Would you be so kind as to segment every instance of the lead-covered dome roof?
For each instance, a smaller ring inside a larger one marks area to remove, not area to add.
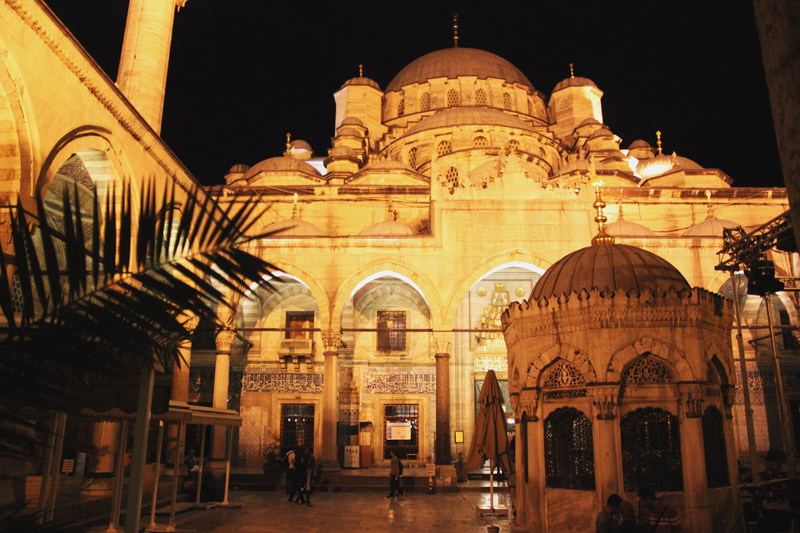
[[[430,79],[441,78],[455,79],[460,76],[475,76],[479,79],[495,78],[503,80],[509,83],[520,83],[534,90],[533,86],[524,74],[512,64],[499,56],[482,50],[458,47],[440,50],[429,53],[413,61],[399,72],[386,88],[386,92],[396,91],[407,85],[415,83],[423,83]]]
[[[515,116],[497,109],[484,107],[456,107],[443,109],[413,125],[405,134],[408,135],[437,128],[473,125],[489,125],[500,126],[531,131],[535,130],[531,124],[520,119]]]
[[[678,291],[692,288],[680,272],[667,261],[652,252],[636,247],[620,244],[606,244],[587,247],[571,253],[554,263],[537,282],[532,291],[532,298],[536,300],[583,290],[618,291],[627,292],[633,290],[642,293],[653,291],[663,292],[672,289]]]
[[[322,176],[314,167],[307,163],[289,156],[280,156],[267,159],[260,162],[249,169],[243,177],[244,180],[248,180],[263,172],[299,173],[310,177],[320,179]]]

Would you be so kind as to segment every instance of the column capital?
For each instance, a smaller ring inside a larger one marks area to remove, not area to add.
[[[451,357],[449,353],[444,352],[442,353],[435,353],[434,356],[437,359],[448,359]]]
[[[215,341],[218,354],[219,353],[225,353],[229,354],[231,350],[231,346],[233,341],[235,337],[235,333],[231,330],[221,330],[217,335]]]
[[[537,422],[539,420],[538,413],[538,409],[540,401],[540,389],[530,389],[526,390],[521,390],[519,397],[519,410],[520,410],[518,418],[522,419],[522,414],[526,413],[529,421]]]
[[[701,418],[703,410],[704,391],[702,386],[697,384],[679,384],[679,404],[683,415],[687,418]]]
[[[323,331],[321,333],[324,351],[324,355],[338,355],[338,349],[340,345],[341,341],[341,332],[335,331]]]
[[[611,420],[615,419],[618,413],[618,386],[610,386],[606,387],[596,387],[591,389],[591,393],[592,404],[595,409],[597,420]]]
[[[438,331],[432,333],[431,344],[433,348],[435,355],[437,355],[444,353],[449,353],[453,334],[451,331]]]

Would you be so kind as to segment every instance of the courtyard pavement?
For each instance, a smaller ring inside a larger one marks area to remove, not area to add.
[[[364,492],[312,493],[312,507],[288,502],[284,491],[231,491],[229,502],[242,505],[242,509],[220,508],[204,511],[194,510],[180,514],[175,518],[178,531],[190,529],[200,532],[231,532],[238,533],[261,532],[290,533],[342,533],[405,532],[424,533],[433,532],[486,533],[489,525],[499,526],[501,532],[510,532],[511,520],[506,518],[477,516],[476,508],[479,504],[488,506],[488,495],[477,492],[439,493],[431,495],[414,493],[389,500],[384,493]],[[495,495],[495,504],[507,505],[505,494]],[[162,525],[167,518],[162,517],[157,522]]]

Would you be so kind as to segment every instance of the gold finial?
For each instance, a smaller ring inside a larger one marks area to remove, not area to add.
[[[290,133],[286,133],[286,149],[284,153],[285,156],[290,156],[291,154],[291,135]]]
[[[458,14],[454,12],[453,17],[453,31],[454,47],[458,47],[459,46],[458,41],[459,41],[458,30],[459,26],[458,25]]]
[[[573,63],[569,63],[570,71],[570,78],[574,78],[574,74]]]
[[[657,145],[658,155],[662,155],[663,154],[662,147],[661,135],[661,131],[657,131],[656,133],[657,137]]]
[[[358,65],[359,69],[359,77],[363,77],[363,64],[360,64]]]
[[[594,183],[596,196],[593,206],[596,210],[597,214],[594,219],[598,226],[598,232],[591,242],[592,246],[612,244],[614,243],[614,238],[606,234],[605,229],[605,225],[608,220],[603,211],[606,205],[602,198],[600,188],[602,184],[601,182]]]

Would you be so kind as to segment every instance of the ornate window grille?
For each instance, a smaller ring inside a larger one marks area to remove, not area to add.
[[[455,107],[460,105],[460,100],[458,92],[452,89],[447,92],[447,107]]]
[[[308,330],[314,327],[314,312],[296,312],[290,311],[286,313],[286,324],[285,339],[312,339],[312,332]]]
[[[512,140],[508,142],[507,147],[507,151],[508,153],[512,153],[517,151],[520,149],[520,145],[519,141],[515,140]]]
[[[544,380],[542,386],[545,387],[564,387],[585,385],[585,378],[575,366],[569,362],[564,360],[560,360],[551,367]]]
[[[643,486],[650,486],[656,491],[683,491],[679,428],[677,417],[668,412],[658,408],[647,407],[638,409],[628,414],[621,420],[620,427],[624,489],[632,492]]]
[[[503,101],[504,109],[509,110],[511,110],[512,106],[512,103],[510,94],[504,92],[503,97]]]
[[[377,349],[380,351],[402,351],[406,349],[406,313],[405,311],[377,311],[378,330],[377,337]]]
[[[414,147],[409,150],[408,155],[408,161],[409,165],[413,168],[416,168],[417,156],[417,149],[418,148]]]
[[[431,107],[431,97],[429,92],[425,92],[422,96],[421,98],[420,105],[420,110],[423,111],[429,111]]]
[[[403,97],[402,96],[398,104],[397,112],[398,116],[402,116],[404,114],[405,102]]]
[[[479,88],[476,92],[476,105],[479,106],[486,106],[487,104],[487,96],[484,90]]]
[[[544,441],[546,486],[550,487],[577,490],[594,490],[595,486],[593,451],[592,426],[588,418],[579,410],[569,407],[558,408],[545,419],[544,430]]]
[[[633,362],[624,372],[622,381],[627,384],[671,383],[673,379],[671,374],[667,367],[657,359],[653,357],[644,356]]]
[[[312,404],[283,404],[281,407],[281,427],[280,444],[281,452],[285,454],[289,449],[304,448],[313,448],[315,406]]]
[[[707,482],[709,488],[726,486],[730,485],[728,468],[726,447],[722,415],[716,407],[710,406],[705,411],[702,417],[702,422]]]
[[[442,185],[448,189],[451,195],[454,191],[454,189],[459,187],[458,170],[454,167],[450,167],[445,175],[441,180]]]
[[[437,155],[442,156],[451,153],[452,149],[450,140],[445,140],[438,143],[437,148]]]
[[[419,409],[418,404],[393,404],[384,406],[384,459],[390,459],[390,450],[394,450],[398,458],[402,459],[406,459],[409,454],[419,454],[418,437],[418,425]],[[410,425],[411,432],[410,439],[406,440],[393,440],[389,439],[388,423],[401,423]]]
[[[473,146],[477,148],[483,148],[488,147],[489,143],[487,138],[483,136],[478,136],[473,139]]]

